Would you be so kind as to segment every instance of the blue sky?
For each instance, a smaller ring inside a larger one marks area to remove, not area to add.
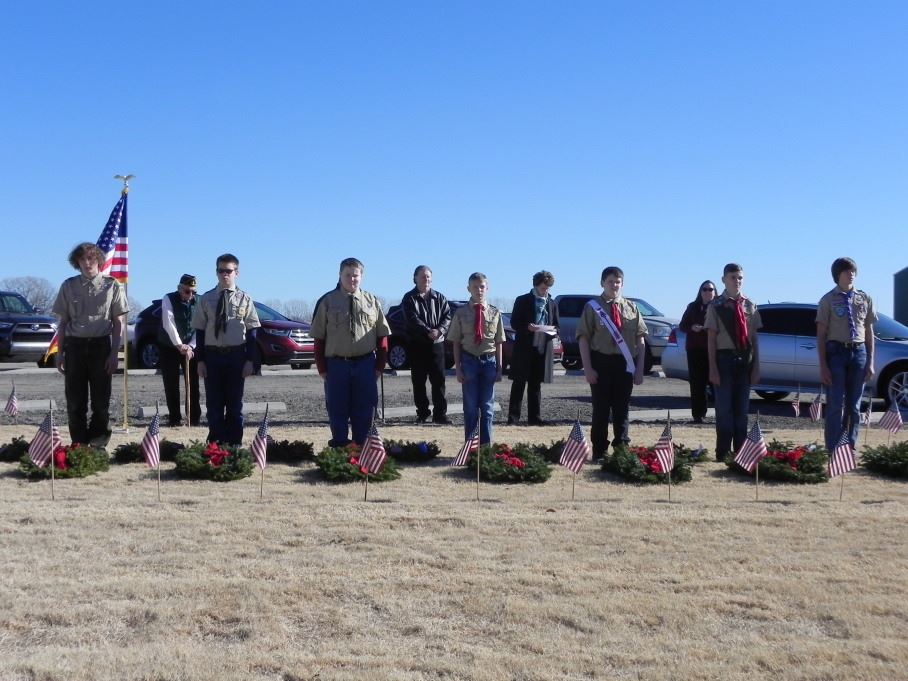
[[[130,295],[145,304],[174,287],[183,271],[198,274],[203,288],[214,284],[214,257],[229,250],[241,258],[240,285],[258,299],[313,300],[335,284],[338,261],[352,255],[366,262],[364,287],[397,303],[417,263],[431,265],[437,289],[456,299],[464,296],[467,276],[476,269],[490,276],[491,296],[510,299],[528,290],[533,272],[547,268],[557,276],[553,293],[598,292],[601,268],[615,263],[626,271],[626,291],[678,317],[703,278],[719,279],[724,262],[739,261],[745,266],[745,292],[757,301],[816,301],[832,284],[828,265],[839,255],[852,255],[860,266],[858,283],[891,315],[893,273],[908,265],[905,233],[908,168],[908,4],[900,2],[657,2],[5,3],[0,36],[0,219],[5,245],[0,278],[33,275],[58,283],[72,273],[65,256],[76,242],[96,239],[119,194],[113,173],[135,173],[130,195]]]

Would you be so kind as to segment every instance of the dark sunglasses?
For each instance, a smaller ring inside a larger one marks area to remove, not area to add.
[[[221,268],[217,268],[217,274],[229,274],[234,273],[237,269]]]
[[[715,288],[711,287],[703,287],[702,286],[701,291],[708,292],[712,292],[716,290]]]

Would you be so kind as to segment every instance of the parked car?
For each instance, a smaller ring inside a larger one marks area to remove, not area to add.
[[[403,309],[399,304],[390,307],[387,313],[387,317],[392,333],[389,339],[389,349],[388,364],[394,370],[409,368],[408,346],[409,342],[406,327],[406,321]],[[503,357],[504,371],[508,369],[513,351],[513,346],[516,336],[510,324],[510,313],[502,312],[502,319],[505,329],[505,335],[506,339],[503,348]],[[454,366],[453,350],[451,341],[445,341],[445,357],[446,367],[450,369]],[[553,341],[553,357],[555,362],[561,361],[562,347],[560,340],[556,337]],[[466,301],[449,301],[452,311],[468,303]]]
[[[562,364],[567,369],[580,369],[582,365],[576,331],[583,309],[588,301],[599,297],[599,294],[563,294],[555,297],[560,319],[560,334],[563,346],[563,355]],[[647,302],[639,298],[627,297],[634,302],[644,319],[649,331],[645,341],[645,353],[644,370],[648,373],[655,364],[661,363],[662,353],[668,342],[668,338],[673,328],[677,326],[679,320],[667,317]]]
[[[256,370],[263,364],[270,365],[289,364],[295,369],[308,369],[314,361],[314,341],[309,333],[310,323],[293,321],[262,303],[254,302],[255,307],[262,326],[257,334],[258,356],[255,361]],[[157,343],[158,331],[161,326],[161,300],[155,300],[140,313],[135,328],[137,363],[141,368],[158,368],[159,356]]]
[[[21,294],[14,292],[0,291],[0,360],[23,361],[40,361],[47,349],[56,331],[57,321],[55,317],[46,315],[39,309],[32,306]]]
[[[758,306],[764,327],[759,331],[760,383],[751,387],[764,399],[777,400],[799,390],[818,391],[820,386],[819,366],[816,342],[816,304],[779,303]],[[875,373],[868,386],[873,397],[886,399],[887,404],[894,402],[902,409],[908,409],[908,327],[881,313],[874,328],[875,344]],[[662,365],[667,377],[688,380],[687,358],[684,348],[685,334],[677,328],[670,337],[669,344],[664,353]]]

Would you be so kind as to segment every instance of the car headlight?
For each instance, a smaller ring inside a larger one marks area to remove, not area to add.
[[[0,323],[0,329],[4,330],[12,328],[15,325],[11,323],[1,322]]]
[[[663,326],[657,326],[652,328],[650,335],[655,338],[665,338],[667,339],[671,332],[671,327]]]
[[[271,329],[261,328],[265,333],[270,335],[284,337],[289,337],[290,333],[290,329]]]

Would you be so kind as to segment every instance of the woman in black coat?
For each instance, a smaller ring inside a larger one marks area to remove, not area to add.
[[[558,327],[559,323],[557,307],[548,291],[554,283],[554,276],[549,271],[539,271],[533,277],[533,290],[516,298],[511,316],[511,324],[516,336],[510,366],[511,389],[507,424],[512,425],[519,422],[524,391],[526,387],[528,423],[532,425],[544,425],[541,416],[541,383],[545,380],[550,382],[552,361],[552,340],[554,336],[544,331],[548,327]]]
[[[707,346],[707,334],[704,325],[707,307],[717,295],[716,286],[712,281],[706,280],[700,286],[696,299],[687,306],[678,327],[686,334],[685,348],[687,356],[691,402],[691,411],[694,423],[702,423],[707,411],[707,392],[709,369]]]

